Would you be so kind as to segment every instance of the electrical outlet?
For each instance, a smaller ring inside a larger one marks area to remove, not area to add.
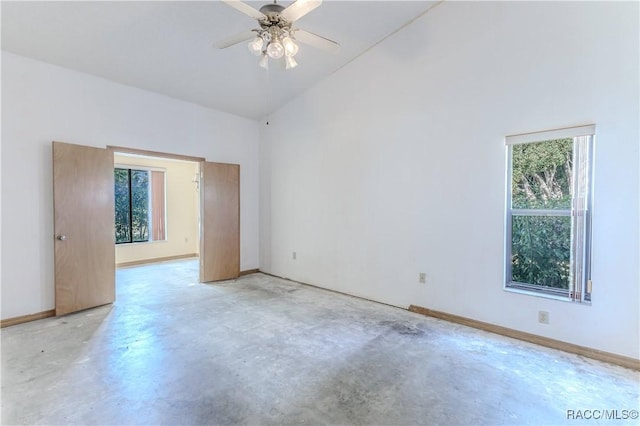
[[[544,324],[549,324],[549,313],[546,311],[539,311],[538,314],[538,322]]]
[[[292,253],[292,259],[295,260],[297,259],[297,255],[295,251]]]
[[[419,276],[419,283],[425,284],[426,282],[426,273],[420,273]]]

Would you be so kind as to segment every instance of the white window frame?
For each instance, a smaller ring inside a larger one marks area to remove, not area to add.
[[[507,136],[505,140],[507,151],[506,207],[505,222],[505,275],[504,286],[505,290],[583,303],[590,303],[592,290],[591,271],[593,190],[593,166],[595,135],[595,125],[587,125],[546,131]],[[573,195],[570,209],[513,209],[512,204],[512,145],[533,143],[565,138],[573,138]],[[571,216],[571,237],[570,278],[569,289],[556,289],[527,283],[513,282],[512,277],[512,218],[519,215],[526,216]]]

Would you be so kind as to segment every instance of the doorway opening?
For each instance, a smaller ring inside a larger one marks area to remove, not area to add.
[[[200,163],[195,161],[114,151],[114,174],[116,266],[120,267],[185,258],[198,258],[200,253],[200,204],[199,189]]]
[[[54,250],[55,284],[55,315],[62,315],[111,303],[115,300],[115,265],[123,266],[170,259],[197,257],[199,269],[199,282],[223,281],[240,276],[240,165],[234,164],[208,162],[203,158],[176,156],[169,154],[116,147],[99,148],[53,141],[53,193],[55,246]],[[152,189],[148,186],[146,193],[151,205],[141,216],[146,218],[154,210],[160,217],[156,222],[165,220],[161,230],[153,226],[153,217],[133,223],[133,204],[130,200],[127,204],[129,218],[123,226],[128,230],[121,235],[123,249],[135,252],[143,246],[147,254],[134,253],[132,257],[116,259],[115,210],[114,177],[117,165],[125,171],[129,181],[126,185],[128,197],[132,197],[134,186],[140,186],[152,178],[154,170],[159,169],[163,172],[155,174],[161,188],[160,207],[153,207]],[[172,200],[170,167],[157,164],[166,160],[175,163],[186,162],[188,172],[184,178],[189,189],[173,192],[179,196],[191,193],[191,197]],[[172,217],[180,217],[180,212],[190,216],[186,235],[171,224]],[[183,248],[172,252],[167,248],[173,237]],[[131,182],[132,170],[139,170],[142,176],[136,185]],[[143,165],[143,160],[156,163]],[[138,235],[133,237],[134,227]]]

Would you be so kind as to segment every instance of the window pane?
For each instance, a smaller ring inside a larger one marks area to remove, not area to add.
[[[149,241],[149,175],[148,171],[136,170],[131,170],[132,224],[132,242]]]
[[[114,179],[115,185],[114,189],[115,195],[115,237],[116,243],[130,242],[131,240],[130,232],[129,189],[129,175],[127,169],[116,168],[114,174]]]
[[[517,282],[561,289],[569,289],[570,266],[571,218],[567,216],[512,216],[512,240],[511,255],[512,281]]]
[[[535,143],[512,145],[512,207],[518,209],[526,208],[531,209],[539,208],[550,209],[569,209],[571,205],[572,191],[571,179],[572,179],[573,157],[572,153],[573,139],[568,138]]]

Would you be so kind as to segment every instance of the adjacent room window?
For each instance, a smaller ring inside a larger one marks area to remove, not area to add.
[[[563,297],[580,302],[591,300],[590,264],[591,242],[592,188],[592,163],[595,126],[582,126],[565,129],[506,137],[508,155],[507,215],[506,220],[506,287],[510,288]]]
[[[165,175],[164,171],[135,168],[116,167],[114,172],[115,190],[115,244],[165,240]]]

